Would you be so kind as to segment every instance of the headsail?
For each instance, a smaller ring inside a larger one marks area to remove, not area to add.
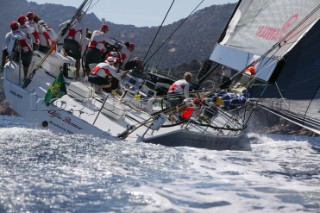
[[[279,60],[284,55],[294,46],[295,46],[300,39],[315,23],[319,19],[320,11],[316,9],[319,5],[319,1],[315,0],[296,0],[292,1],[282,0],[277,1],[269,0],[262,1],[256,0],[242,0],[239,4],[222,37],[216,46],[210,58],[212,60],[236,70],[242,70],[246,67],[256,58],[263,56],[257,67],[259,71],[257,78],[266,81],[270,80],[273,71],[276,67]]]
[[[242,0],[239,3],[233,16],[211,55],[210,59],[218,63],[239,71],[243,71],[248,65],[256,60],[256,64],[257,72],[253,79],[256,83],[250,85],[250,89],[251,97],[255,97],[259,100],[258,104],[265,109],[294,123],[320,134],[320,53],[319,55],[320,44],[319,40],[320,34],[319,27],[320,29],[320,2],[317,0],[280,0],[276,1],[270,0],[261,1],[257,0]]]

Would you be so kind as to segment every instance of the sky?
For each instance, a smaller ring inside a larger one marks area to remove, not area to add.
[[[151,26],[159,26],[162,22],[173,1],[175,1],[169,13],[164,25],[170,24],[186,17],[193,11],[202,0],[112,0],[92,0],[97,3],[89,10],[89,13],[93,12],[100,19],[105,18],[105,20],[118,24],[127,24],[134,25],[138,27]],[[51,3],[77,7],[84,1],[82,0],[27,0],[38,4]],[[202,9],[209,6],[221,4],[234,3],[239,2],[235,0],[204,0],[198,9]]]

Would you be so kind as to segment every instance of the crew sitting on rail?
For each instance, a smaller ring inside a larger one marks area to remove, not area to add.
[[[144,68],[141,59],[138,57],[132,58],[132,52],[133,52],[135,48],[135,44],[132,42],[128,42],[122,43],[116,42],[116,44],[112,45],[106,43],[107,47],[106,46],[107,51],[106,55],[114,54],[121,59],[121,64],[120,66],[121,70],[126,71],[130,71],[131,75],[137,78],[143,79],[143,74]]]

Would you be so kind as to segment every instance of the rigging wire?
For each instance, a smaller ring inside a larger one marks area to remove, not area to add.
[[[153,39],[142,61],[142,63],[143,63],[149,53],[149,52],[155,41],[155,40],[159,33],[169,13],[175,1],[176,0],[173,0],[163,20],[160,26],[159,26],[158,30]]]
[[[290,108],[290,104],[286,101],[282,94],[280,89],[276,81],[275,80],[275,84],[278,92],[281,98],[287,106],[289,108]]]
[[[298,29],[300,30],[295,30],[297,29],[303,24],[320,8],[320,4],[312,11],[301,21],[300,21],[298,25],[294,27],[291,31],[287,33],[288,34],[281,39],[283,40],[281,40],[275,44],[266,52],[261,56],[246,67],[240,72],[236,74],[231,78],[233,78],[244,72],[248,67],[260,61],[264,58],[271,52],[277,48],[275,47],[279,47],[271,56],[273,56],[279,51],[282,46],[291,44],[297,41],[293,41],[289,43],[285,40],[290,36],[293,37],[297,35],[302,32],[305,28],[309,27],[312,23],[312,22],[307,25],[303,28]],[[256,79],[261,73],[257,75],[256,75],[248,82],[245,85],[246,88],[253,84]],[[268,64],[266,63],[272,58],[270,57],[270,58],[263,64]],[[263,67],[265,65],[262,65],[262,66]]]
[[[231,77],[233,79],[243,73],[246,69],[248,67],[260,61],[273,51],[276,50],[272,55],[274,55],[282,46],[287,44],[286,41],[286,39],[290,36],[295,35],[294,32],[297,33],[301,32],[304,29],[310,25],[308,25],[298,31],[295,30],[297,29],[311,17],[315,12],[319,10],[320,6],[320,4],[312,11],[298,24],[285,35],[281,40],[276,43],[268,50],[261,56],[255,60],[240,72]],[[204,96],[207,97],[211,95],[212,95],[215,88],[213,88],[213,90]],[[250,84],[248,84],[247,83],[246,88],[250,86],[253,82],[254,81],[250,81]],[[256,104],[260,101],[258,100]],[[257,76],[253,77],[256,78]],[[260,96],[259,100],[261,98]],[[150,58],[149,59],[150,61]]]
[[[91,0],[91,1],[88,5],[88,9],[84,12],[86,12],[92,8],[100,2],[100,0],[96,0],[96,1],[93,5],[93,0]]]
[[[177,27],[169,36],[156,50],[148,59],[145,63],[146,65],[154,55],[162,48],[164,44],[168,42],[172,37],[175,32],[185,23],[188,19],[199,7],[204,1],[205,0],[202,0],[191,12]]]
[[[156,71],[157,70],[159,65],[162,60],[164,55],[165,55],[166,52],[164,51],[162,51],[162,53],[159,58],[159,60],[157,60],[157,64],[155,66]],[[168,74],[168,76],[169,76],[169,75]]]

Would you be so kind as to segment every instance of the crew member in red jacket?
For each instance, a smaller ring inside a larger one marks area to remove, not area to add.
[[[97,30],[93,31],[91,38],[88,45],[88,49],[86,54],[84,58],[85,64],[85,75],[89,75],[91,70],[89,65],[92,64],[96,64],[100,62],[101,62],[101,57],[106,51],[106,43],[111,44],[109,45],[114,45],[117,43],[112,39],[110,38],[106,35],[109,30],[109,29],[108,25],[104,24],[103,23],[100,29],[101,30]]]

